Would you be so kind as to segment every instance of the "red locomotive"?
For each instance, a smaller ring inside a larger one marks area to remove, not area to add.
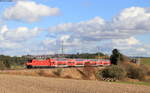
[[[77,67],[92,66],[107,66],[111,64],[110,60],[102,59],[74,59],[60,58],[52,58],[54,59],[39,60],[34,59],[27,62],[26,65],[27,68],[42,67]]]

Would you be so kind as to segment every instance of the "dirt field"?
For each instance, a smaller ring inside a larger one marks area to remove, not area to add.
[[[53,78],[39,77],[25,76],[7,75],[0,75],[0,93],[150,93],[150,87],[146,86],[138,85],[122,84],[106,82],[94,81],[79,80],[63,79]]]
[[[54,68],[52,69],[32,69],[16,70],[0,70],[0,73],[3,74],[9,74],[18,75],[33,76],[38,76],[53,77],[66,78],[70,78],[79,80],[83,79],[83,76],[81,72],[85,69],[83,68]],[[90,77],[88,74],[88,77],[92,80],[96,80],[95,74],[93,73]],[[104,67],[95,67],[93,68],[97,71],[103,68]],[[58,70],[61,70],[60,73],[59,77],[56,73],[53,72],[58,72]],[[91,68],[90,71],[92,70]]]

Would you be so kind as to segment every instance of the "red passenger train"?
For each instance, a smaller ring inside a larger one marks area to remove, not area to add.
[[[39,60],[34,59],[27,62],[26,65],[27,68],[43,67],[77,67],[92,66],[109,66],[111,64],[110,60],[102,59],[74,59],[60,58],[52,58],[54,59]]]

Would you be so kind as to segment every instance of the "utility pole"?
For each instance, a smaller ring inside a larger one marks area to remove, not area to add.
[[[63,46],[64,41],[62,40],[61,53],[62,51],[62,57],[64,57],[64,44]]]
[[[98,59],[100,59],[100,47],[98,47]]]

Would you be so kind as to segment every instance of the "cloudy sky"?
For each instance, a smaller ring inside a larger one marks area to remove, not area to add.
[[[38,55],[43,54],[48,54],[61,53],[61,46],[62,40],[64,45],[64,52],[67,53],[87,53],[87,52],[91,53],[100,51],[106,53],[110,54],[112,49],[117,48],[122,52],[127,55],[134,56],[150,56],[150,0],[0,0],[0,54],[10,55],[14,56],[15,55],[19,55],[34,54]]]

